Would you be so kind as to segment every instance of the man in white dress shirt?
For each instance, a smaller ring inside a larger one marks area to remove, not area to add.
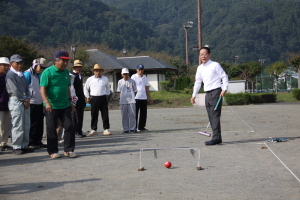
[[[102,118],[103,126],[104,130],[103,134],[105,135],[109,135],[113,134],[109,131],[110,125],[109,121],[108,104],[108,95],[110,95],[110,85],[107,77],[102,75],[103,74],[104,70],[99,64],[95,64],[93,69],[94,76],[89,77],[86,82],[84,89],[84,94],[87,99],[87,103],[91,103],[91,115],[92,119],[91,122],[91,132],[87,135],[89,136],[98,134],[97,133],[97,127],[99,111],[100,110]]]
[[[205,142],[206,145],[213,145],[222,143],[221,131],[221,127],[220,122],[222,102],[221,101],[216,111],[214,109],[220,96],[224,97],[228,89],[228,77],[227,75],[219,63],[210,60],[210,49],[207,47],[202,47],[199,54],[200,58],[202,64],[198,66],[196,74],[194,88],[191,100],[191,103],[194,104],[196,96],[201,87],[201,83],[204,82],[204,91],[206,92],[205,101],[206,108],[208,116],[213,132],[212,140]]]

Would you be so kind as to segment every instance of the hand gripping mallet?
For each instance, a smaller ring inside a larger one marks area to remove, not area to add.
[[[210,121],[207,126],[205,131],[203,132],[199,131],[199,135],[200,134],[210,137],[212,135],[209,133],[207,133],[207,130],[210,124]],[[221,101],[222,97],[220,96],[215,107],[213,111],[217,110],[218,107]]]

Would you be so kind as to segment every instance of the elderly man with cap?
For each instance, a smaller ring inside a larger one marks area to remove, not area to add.
[[[10,131],[10,114],[8,106],[9,96],[7,91],[6,86],[5,78],[10,66],[9,59],[5,57],[0,57],[0,134],[1,152],[7,149],[11,149],[12,147],[7,144]]]
[[[44,118],[43,105],[43,101],[42,97],[40,93],[40,77],[42,73],[47,67],[46,62],[47,62],[45,58],[38,58],[33,61],[33,65],[28,70],[24,72],[24,75],[29,85],[29,90],[31,95],[30,106],[30,120],[31,122],[29,138],[29,148],[37,149],[40,148],[44,148],[47,146],[46,145],[42,143],[42,140],[44,128]]]
[[[101,74],[105,71],[104,70],[99,64],[95,64],[93,69],[92,70],[94,74],[94,76],[89,77],[86,82],[84,89],[84,94],[87,99],[87,102],[91,104],[91,118],[92,116],[91,125],[91,131],[88,135],[88,136],[97,134],[97,128],[99,109],[101,112],[102,119],[104,131],[103,134],[105,135],[109,135],[113,134],[109,131],[110,126],[109,122],[108,103],[108,95],[110,95],[110,85],[107,77]]]
[[[118,80],[118,85],[117,92],[120,92],[120,103],[121,107],[122,121],[123,133],[136,132],[136,116],[135,118],[136,112],[136,107],[135,94],[137,91],[136,85],[135,81],[130,78],[129,75],[129,71],[127,68],[123,68],[121,72],[123,79]]]
[[[73,115],[74,120],[75,136],[79,138],[82,138],[86,136],[87,135],[84,135],[82,131],[84,115],[84,109],[86,105],[85,98],[83,90],[83,76],[81,73],[83,66],[82,62],[79,60],[75,60],[74,62],[72,75],[73,73],[74,77],[75,75],[73,84],[77,98],[77,101],[75,105],[76,111]]]
[[[30,94],[28,86],[26,79],[21,71],[23,66],[23,60],[21,56],[17,54],[14,55],[12,55],[10,59],[11,67],[6,76],[6,88],[9,95],[9,109],[11,113],[12,123],[12,128],[11,130],[12,134],[12,138],[13,154],[20,155],[25,153],[35,151],[28,148],[29,139],[30,123]]]
[[[132,79],[136,82],[137,88],[137,93],[135,97],[136,101],[136,121],[138,130],[136,131],[140,132],[143,131],[147,131],[149,130],[145,128],[146,124],[147,116],[147,101],[148,99],[151,105],[153,102],[150,96],[150,94],[149,89],[150,85],[147,78],[144,74],[144,66],[140,63],[136,68],[137,73],[131,76],[131,80]],[[140,117],[138,114],[140,113]],[[139,116],[139,120],[138,117],[138,115]]]
[[[69,73],[66,67],[68,66],[68,62],[70,58],[68,52],[60,50],[56,52],[54,61],[54,65],[51,66],[44,70],[41,76],[40,85],[40,90],[43,100],[46,111],[45,114],[46,118],[47,134],[47,151],[51,158],[59,158],[62,156],[58,152],[58,140],[56,131],[58,119],[60,119],[62,123],[65,130],[64,135],[64,155],[71,158],[74,158],[78,156],[74,151],[75,147],[75,131],[72,123],[71,110],[74,111],[75,109],[73,105],[71,104],[72,100],[70,92],[70,87],[71,85]]]

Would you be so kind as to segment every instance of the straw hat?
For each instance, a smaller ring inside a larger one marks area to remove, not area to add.
[[[83,65],[83,63],[79,60],[75,60],[74,63],[73,67],[72,65],[73,69],[75,67],[82,67]]]
[[[93,69],[92,70],[92,71],[96,70],[100,70],[104,71],[104,70],[99,64],[95,64]]]

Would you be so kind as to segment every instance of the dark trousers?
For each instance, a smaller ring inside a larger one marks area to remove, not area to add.
[[[137,129],[141,130],[145,128],[146,124],[147,116],[147,100],[142,100],[136,99],[136,119]]]
[[[221,114],[222,102],[221,102],[216,110],[214,110],[215,107],[219,98],[221,91],[222,91],[221,88],[219,88],[206,93],[205,100],[206,108],[208,116],[213,133],[212,140],[222,140],[221,133],[221,127],[220,120]]]
[[[60,119],[62,123],[63,128],[65,129],[64,136],[64,151],[67,152],[73,152],[75,148],[75,133],[74,128],[72,123],[71,110],[71,109],[72,108],[68,107],[64,109],[52,109],[52,112],[50,113],[46,111],[45,114],[46,118],[47,134],[47,150],[49,154],[58,153],[58,142],[57,133],[56,131],[58,119]]]
[[[31,125],[30,123],[29,142],[29,146],[37,145],[41,145],[42,144],[42,140],[44,127],[44,121],[43,104],[30,104],[30,119]]]
[[[91,129],[93,130],[97,130],[97,126],[98,120],[99,111],[100,109],[103,125],[103,129],[109,129],[110,127],[109,121],[108,104],[107,96],[105,95],[101,96],[93,96],[90,98],[91,108],[91,119],[92,117],[91,124]]]
[[[82,135],[83,134],[82,130],[83,124],[84,114],[85,102],[78,102],[76,105],[76,111],[72,113],[72,117],[75,131],[75,135],[76,134]]]

